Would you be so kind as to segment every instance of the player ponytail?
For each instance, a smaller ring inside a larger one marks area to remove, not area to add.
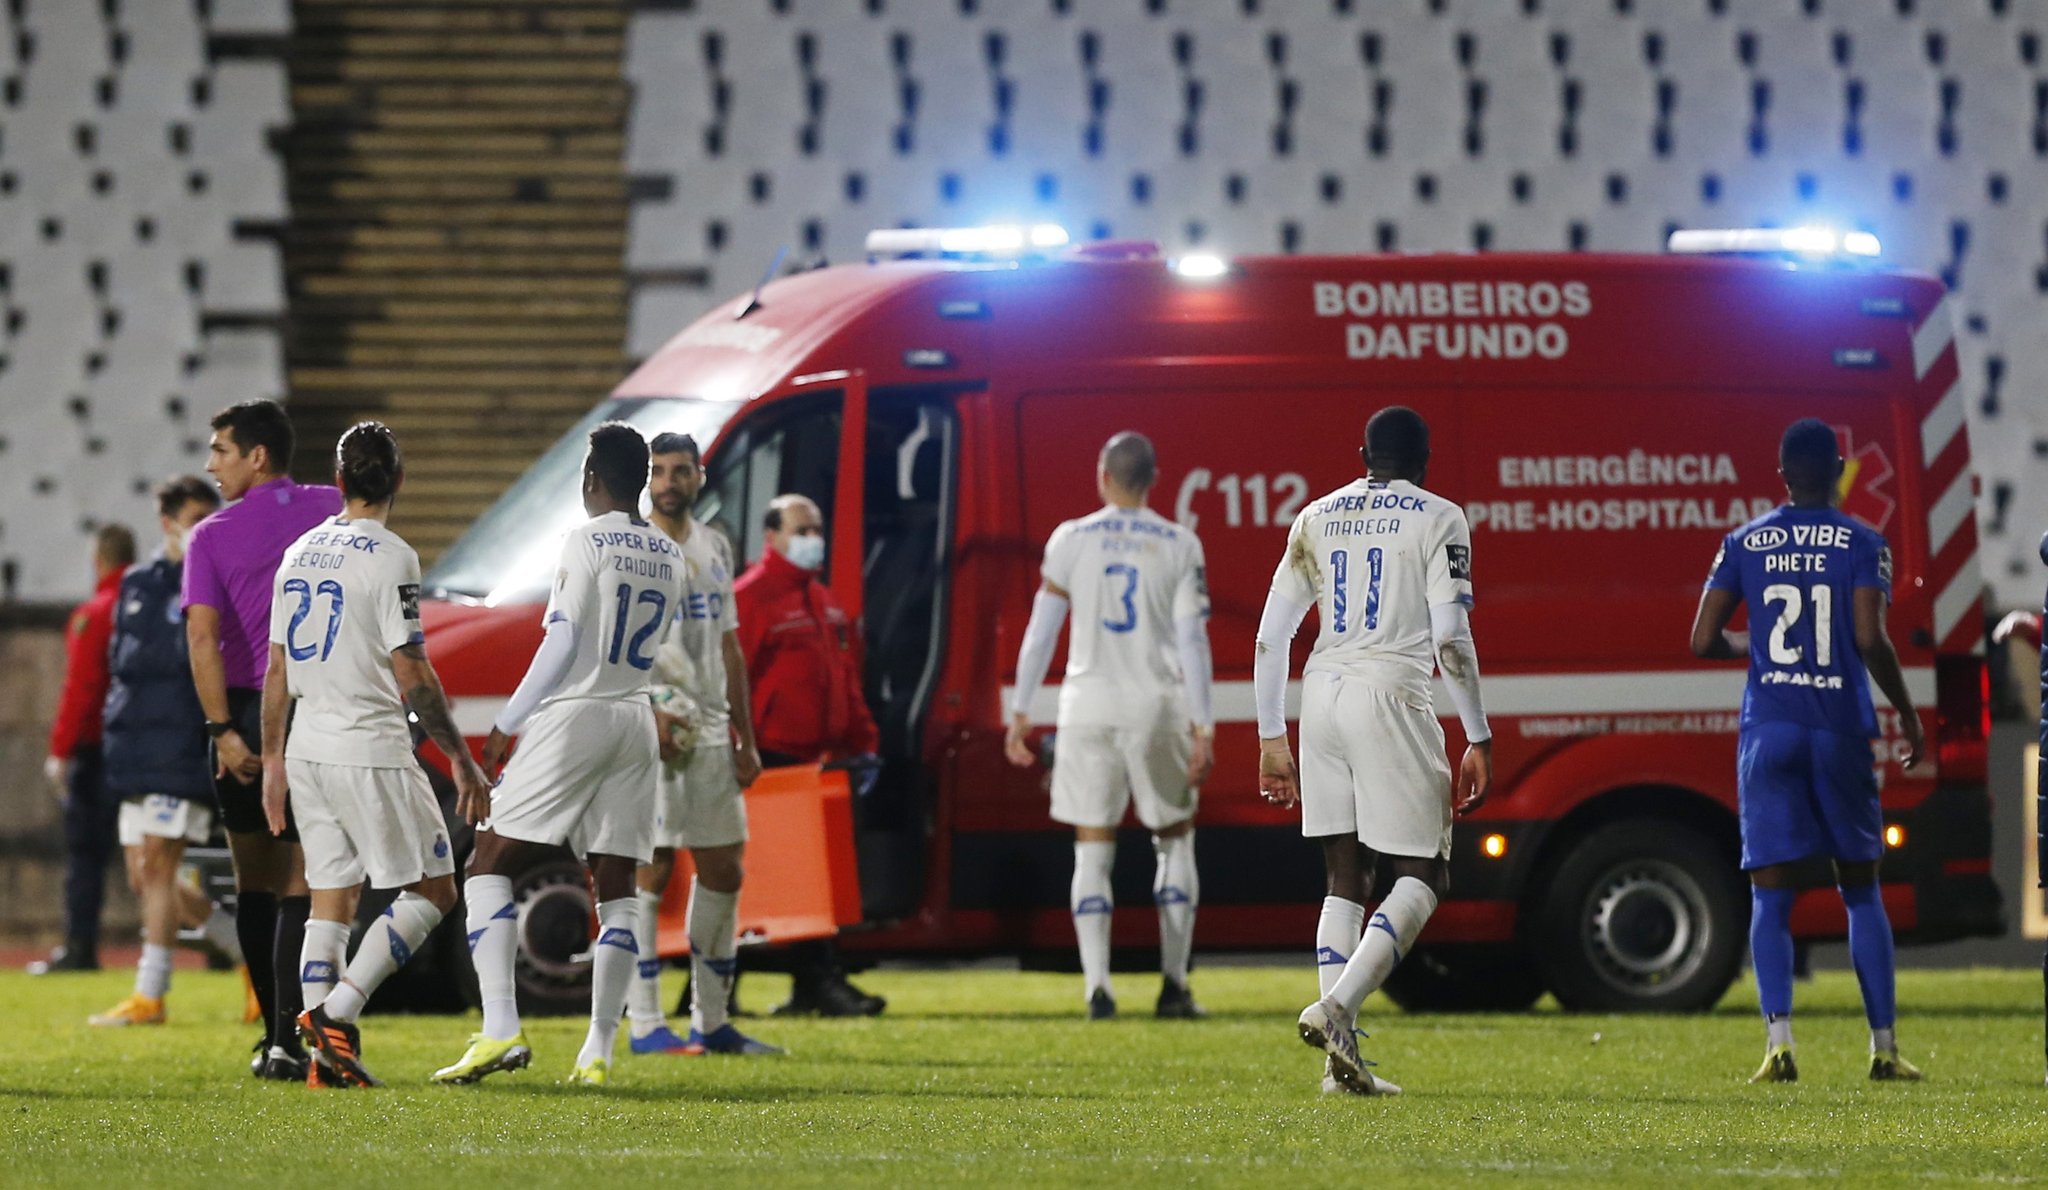
[[[336,469],[339,485],[346,497],[370,506],[382,505],[390,500],[398,488],[403,472],[402,458],[394,435],[382,422],[366,421],[355,425],[343,434],[336,447]]]

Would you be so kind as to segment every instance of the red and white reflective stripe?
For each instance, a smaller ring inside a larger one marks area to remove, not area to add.
[[[1934,408],[1923,420],[1921,426],[1921,441],[1923,466],[1931,467],[1935,461],[1965,427],[1965,410],[1961,379],[1959,375]]]
[[[1968,564],[1954,576],[1936,598],[1934,605],[1935,636],[1936,642],[1946,642],[1977,606],[1982,593],[1982,580],[1976,569],[1974,553]],[[1970,652],[1983,652],[1982,633],[1979,629],[1968,643]]]
[[[1939,555],[1974,513],[1975,507],[1974,475],[1966,468],[1959,471],[1944,493],[1931,504],[1929,515],[1929,555]]]
[[[1915,380],[1924,380],[1933,364],[1953,346],[1954,334],[1953,311],[1948,297],[1944,296],[1921,324],[1914,330],[1912,341]]]
[[[1911,340],[1915,377],[1923,386],[1923,398],[1938,389],[1940,393],[1920,423],[1923,494],[1930,498],[1927,510],[1927,582],[1936,592],[1931,610],[1937,650],[1982,652],[1984,645],[1978,608],[1984,583],[1977,562],[1975,481],[1966,449],[1942,465],[1960,435],[1967,442],[1965,398],[1955,348],[1954,314],[1950,299],[1944,296],[1914,330]]]

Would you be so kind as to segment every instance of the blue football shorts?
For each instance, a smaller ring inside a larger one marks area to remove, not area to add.
[[[1743,726],[1738,743],[1738,787],[1742,842],[1742,867],[1744,871],[1818,857],[1850,862],[1876,861],[1883,851],[1882,818],[1872,749],[1867,738],[1782,722],[1766,722]]]

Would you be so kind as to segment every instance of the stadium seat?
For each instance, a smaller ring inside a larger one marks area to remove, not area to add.
[[[280,316],[284,313],[283,272],[279,253],[274,243],[256,240],[231,242],[209,253],[203,261],[203,279],[200,286],[200,305],[207,313],[249,316]]]
[[[1149,168],[1179,157],[1177,130],[1185,115],[1184,94],[1178,69],[1172,59],[1170,41],[1158,28],[1128,22],[1098,25],[1082,31],[1097,48],[1096,60],[1090,70],[1091,82],[1103,88],[1106,100],[1100,121],[1101,137],[1097,159],[1130,168]]]
[[[114,26],[126,37],[130,52],[119,73],[116,94],[119,113],[163,120],[174,118],[190,108],[192,81],[206,73],[205,32],[199,24],[196,4],[157,2],[121,5]],[[218,0],[212,5],[216,29],[224,5]]]
[[[807,20],[798,28],[799,56],[808,44],[810,63],[798,80],[806,88],[804,118],[798,130],[814,156],[864,170],[884,169],[895,159],[895,128],[903,116],[900,89],[890,53],[891,29],[880,20]]]
[[[209,30],[216,35],[281,37],[290,33],[292,26],[289,0],[210,0]]]
[[[1847,121],[1840,70],[1831,60],[1830,25],[1789,8],[1779,8],[1766,16],[1740,21],[1737,28],[1738,43],[1751,47],[1750,86],[1768,86],[1768,108],[1757,118],[1770,156],[1795,162],[1820,161],[1841,152],[1841,133]]]
[[[689,14],[670,11],[638,13],[625,62],[625,76],[635,87],[635,100],[627,124],[627,167],[634,174],[674,174],[703,152],[695,137],[711,116],[712,77],[704,66],[697,40],[702,30]]]
[[[30,108],[59,108],[82,113],[94,107],[97,84],[109,73],[108,36],[99,5],[41,0],[22,9],[17,34],[27,36],[33,52],[19,63]]]
[[[234,240],[236,220],[280,220],[285,214],[283,174],[266,135],[291,119],[280,64],[237,57],[208,66],[207,36],[271,36],[290,27],[284,2],[137,0],[105,4],[34,0],[0,8],[0,71],[19,84],[14,104],[0,116],[0,257],[14,329],[0,332],[0,489],[9,509],[0,527],[0,557],[18,563],[17,594],[27,598],[74,598],[90,584],[79,546],[84,526],[113,520],[150,530],[145,489],[171,469],[197,470],[206,412],[239,396],[283,396],[284,386],[275,330],[235,331],[250,341],[203,349],[199,310],[273,316],[283,309],[275,244]]]
[[[1083,134],[1089,118],[1089,83],[1081,65],[1076,22],[1070,19],[1048,18],[1039,20],[1011,19],[1002,26],[1006,56],[1002,75],[1014,99],[1007,123],[1007,155],[1026,164],[1070,161],[1082,152]],[[841,119],[836,103],[832,119]]]
[[[1668,13],[1660,9],[1656,30],[1663,42],[1665,58],[1659,77],[1672,85],[1676,99],[1669,119],[1672,155],[1704,169],[1747,157],[1752,105],[1750,79],[1735,56],[1735,31],[1724,21],[1691,26],[1666,19]]]
[[[1409,173],[1428,170],[1463,156],[1462,132],[1465,120],[1465,98],[1461,88],[1462,74],[1452,54],[1453,35],[1442,23],[1425,16],[1381,19],[1378,13],[1365,32],[1380,39],[1379,61],[1373,75],[1388,86],[1386,162]]]

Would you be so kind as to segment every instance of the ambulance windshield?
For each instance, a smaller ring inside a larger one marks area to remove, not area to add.
[[[614,398],[601,403],[569,430],[470,527],[424,577],[431,595],[481,601],[489,605],[543,601],[564,533],[585,518],[579,495],[581,472],[589,431],[603,421],[618,420],[634,425],[647,439],[664,432],[690,433],[707,451],[723,425],[739,407],[740,402],[658,398]]]

